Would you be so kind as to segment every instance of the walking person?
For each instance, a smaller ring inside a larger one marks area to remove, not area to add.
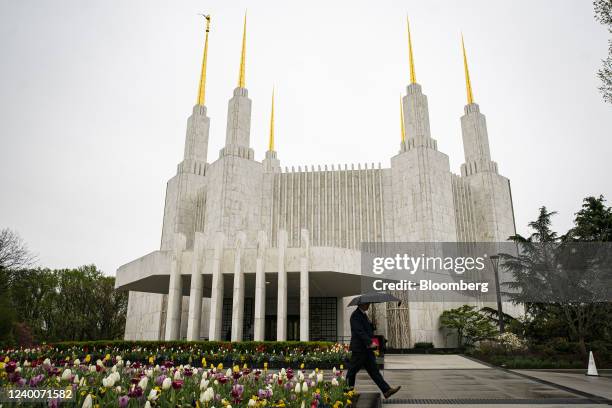
[[[374,351],[377,346],[373,340],[374,332],[372,324],[369,320],[366,313],[370,305],[369,303],[358,304],[358,306],[352,314],[350,319],[351,335],[350,349],[352,353],[347,374],[347,382],[349,387],[354,387],[357,373],[361,368],[365,368],[369,375],[382,392],[386,399],[397,392],[402,387],[398,386],[393,388],[385,381],[378,368]]]

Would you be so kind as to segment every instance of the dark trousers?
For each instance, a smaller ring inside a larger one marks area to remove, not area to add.
[[[383,378],[377,366],[376,359],[373,351],[368,351],[366,352],[352,352],[352,354],[349,362],[349,366],[347,374],[347,382],[350,387],[354,387],[357,372],[362,368],[365,368],[369,375],[383,393],[387,392],[390,388],[389,384]]]

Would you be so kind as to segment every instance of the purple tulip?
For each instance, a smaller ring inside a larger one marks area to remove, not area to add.
[[[42,373],[31,378],[29,382],[29,386],[32,387],[36,387],[44,380],[44,376]]]
[[[162,374],[163,375],[158,376],[155,381],[156,385],[161,386],[163,382],[166,377],[166,376]]]
[[[129,397],[125,395],[120,397],[119,397],[118,401],[119,405],[120,408],[126,408],[129,402]]]

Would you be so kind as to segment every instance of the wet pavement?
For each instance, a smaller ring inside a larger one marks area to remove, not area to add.
[[[498,407],[568,407],[587,407],[610,406],[603,403],[606,398],[610,398],[609,394],[594,392],[600,389],[605,390],[609,383],[612,393],[612,379],[608,378],[597,379],[603,381],[584,381],[585,378],[571,379],[581,374],[567,374],[562,376],[565,382],[564,386],[604,397],[597,399],[574,392],[511,372],[490,367],[457,355],[446,356],[438,355],[387,355],[385,359],[385,367],[382,374],[391,386],[401,385],[402,389],[389,400],[382,401],[390,408],[428,406],[439,408],[446,406],[475,407],[493,406]],[[358,374],[356,388],[358,392],[378,392],[377,386],[368,378],[367,372],[363,371]],[[548,381],[554,380],[555,374],[547,373]],[[592,386],[583,390],[585,384]]]

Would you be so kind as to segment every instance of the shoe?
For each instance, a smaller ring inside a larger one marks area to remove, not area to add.
[[[383,394],[385,398],[386,399],[387,399],[396,393],[400,390],[401,386],[396,386],[398,387],[393,387],[388,390],[388,391]]]

